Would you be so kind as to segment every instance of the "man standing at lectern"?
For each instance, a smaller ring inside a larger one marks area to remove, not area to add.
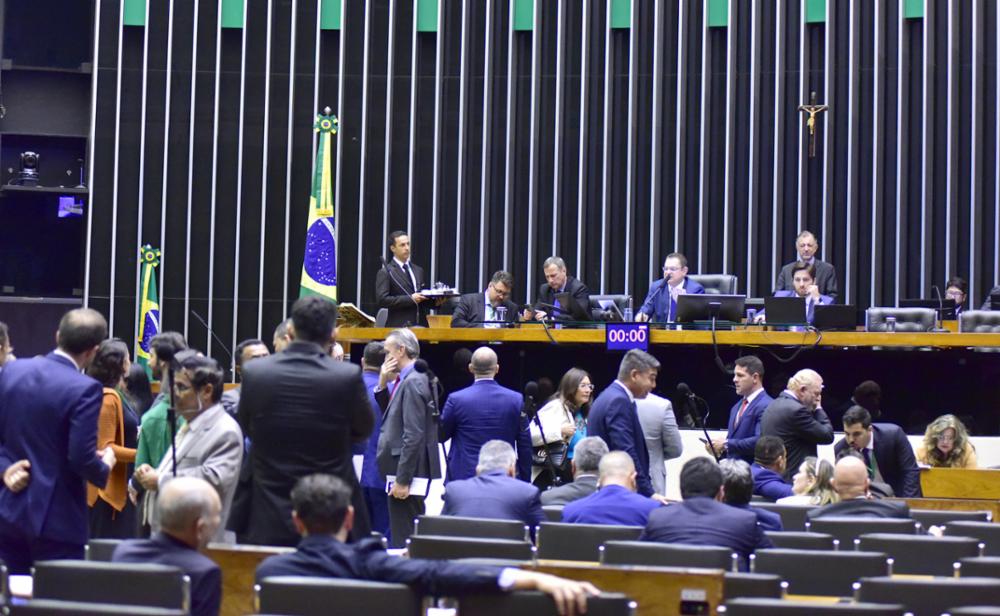
[[[382,265],[376,276],[376,297],[379,308],[387,308],[388,316],[384,326],[392,328],[414,326],[427,326],[426,317],[430,307],[430,300],[419,292],[428,285],[423,268],[410,262],[410,240],[406,231],[397,230],[388,235],[388,246],[393,257]]]

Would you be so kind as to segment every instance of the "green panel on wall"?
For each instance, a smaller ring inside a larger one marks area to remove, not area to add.
[[[805,11],[805,19],[806,23],[826,23],[827,0],[806,0]]]
[[[320,26],[322,30],[341,30],[341,22],[342,0],[321,0]]]
[[[439,0],[417,0],[416,11],[417,9],[417,32],[438,32],[438,22]]]
[[[925,0],[905,0],[904,5],[904,17],[908,19],[923,18],[925,14]]]
[[[626,29],[631,27],[631,0],[611,0],[611,28],[616,29]]]
[[[124,0],[123,23],[126,26],[145,26],[145,21],[146,4],[145,0]]]
[[[707,23],[708,27],[728,27],[729,0],[708,0],[707,9]]]
[[[222,0],[222,21],[221,26],[224,28],[243,28],[244,0]]]
[[[529,31],[533,30],[534,22],[534,0],[514,0],[514,6],[513,29],[516,31]]]

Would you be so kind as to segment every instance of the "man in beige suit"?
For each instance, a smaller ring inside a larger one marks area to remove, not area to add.
[[[174,470],[174,453],[170,450],[156,469],[144,464],[136,469],[135,476],[145,489],[155,491],[175,477],[195,477],[205,480],[217,491],[222,504],[221,523],[213,541],[224,540],[225,525],[230,509],[238,478],[243,452],[243,435],[238,423],[226,413],[220,402],[223,391],[223,372],[215,360],[189,351],[178,355],[179,367],[175,374],[176,411],[187,421],[176,435],[176,474]],[[159,529],[159,513],[154,509],[150,525],[155,533]]]

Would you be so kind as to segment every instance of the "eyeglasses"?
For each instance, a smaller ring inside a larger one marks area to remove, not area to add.
[[[578,387],[582,389],[593,390],[595,387],[595,385],[591,383],[581,383]]]
[[[937,440],[939,441],[937,442],[953,442],[957,439],[956,438],[955,436],[942,434],[938,436]]]
[[[672,267],[663,267],[662,270],[665,273],[680,271],[683,267],[676,267],[670,266]]]

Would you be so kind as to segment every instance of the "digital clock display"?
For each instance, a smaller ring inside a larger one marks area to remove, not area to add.
[[[649,334],[649,325],[644,323],[607,323],[606,328],[606,348],[610,351],[625,351],[633,349],[648,350]]]

